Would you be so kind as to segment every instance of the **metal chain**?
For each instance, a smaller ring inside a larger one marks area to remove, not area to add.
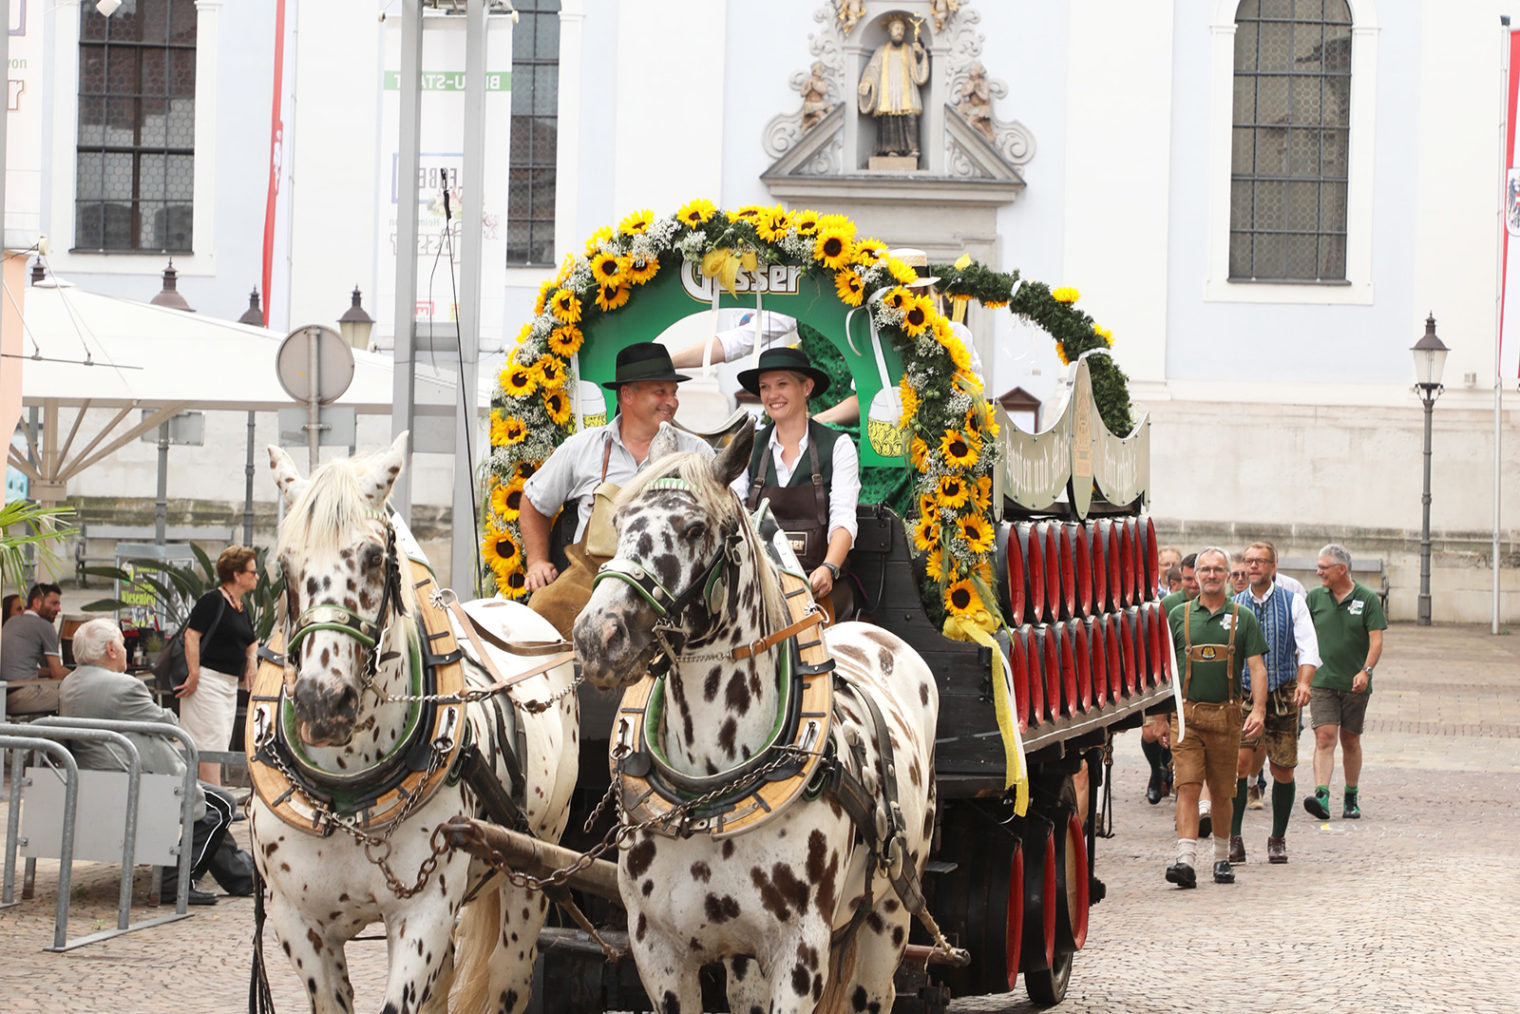
[[[406,694],[385,695],[382,700],[387,703],[430,702],[454,704],[468,704],[483,701],[500,693],[506,692],[509,688],[486,687],[466,690],[455,693],[410,695]],[[520,702],[514,700],[514,704],[531,714],[537,714],[555,707],[566,697],[577,690],[586,678],[582,675],[577,675],[570,684],[543,699]]]

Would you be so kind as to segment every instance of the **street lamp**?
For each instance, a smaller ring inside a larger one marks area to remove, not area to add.
[[[1424,429],[1422,518],[1420,585],[1417,607],[1417,625],[1428,627],[1431,623],[1430,565],[1431,546],[1430,531],[1432,429],[1433,403],[1444,389],[1441,380],[1448,349],[1436,335],[1434,318],[1432,314],[1427,317],[1425,333],[1411,349],[1414,360],[1416,382],[1414,388],[1421,398],[1424,406]]]
[[[352,348],[367,349],[374,322],[361,306],[361,292],[357,286],[353,289],[351,305],[339,319],[340,331],[345,342]]]

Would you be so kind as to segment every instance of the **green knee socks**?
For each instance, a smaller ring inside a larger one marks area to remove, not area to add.
[[[1243,815],[1247,805],[1248,778],[1237,778],[1237,789],[1234,799],[1231,826],[1231,834],[1239,837],[1242,833]]]
[[[1272,787],[1273,837],[1280,838],[1284,836],[1293,807],[1296,794],[1296,783],[1291,780],[1285,783],[1273,780]]]

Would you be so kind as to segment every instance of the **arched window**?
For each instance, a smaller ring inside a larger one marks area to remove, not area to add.
[[[512,101],[507,238],[507,260],[509,264],[555,264],[555,225],[558,87],[559,80],[560,0],[517,0],[514,5],[521,18],[513,28]]]
[[[1346,0],[1243,0],[1236,10],[1230,210],[1229,277],[1231,281],[1344,282],[1347,277],[1348,154],[1350,149],[1352,17]]]

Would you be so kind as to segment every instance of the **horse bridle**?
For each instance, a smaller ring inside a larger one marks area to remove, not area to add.
[[[353,638],[365,648],[365,655],[361,669],[361,680],[366,688],[371,685],[382,659],[377,656],[384,637],[389,613],[394,605],[397,616],[406,616],[400,586],[400,567],[396,544],[396,532],[388,514],[378,514],[385,531],[384,577],[380,601],[373,621],[345,606],[335,603],[324,603],[310,606],[291,621],[287,640],[285,661],[288,669],[299,669],[299,646],[306,637],[319,631],[329,630]],[[290,574],[286,571],[287,588],[293,588]]]
[[[675,654],[663,635],[681,631],[673,622],[700,597],[707,606],[710,619],[708,633],[722,616],[732,614],[737,603],[738,583],[728,572],[728,565],[739,563],[738,547],[745,539],[742,525],[735,525],[731,531],[721,533],[718,546],[708,561],[689,584],[679,592],[672,592],[644,565],[617,555],[601,566],[593,581],[593,588],[604,579],[616,579],[630,586],[655,612],[660,621],[652,629],[663,648],[667,664]],[[650,481],[646,490],[670,490],[692,494],[690,486],[685,480],[674,477],[664,477]],[[726,596],[719,593],[719,582],[727,583]]]

